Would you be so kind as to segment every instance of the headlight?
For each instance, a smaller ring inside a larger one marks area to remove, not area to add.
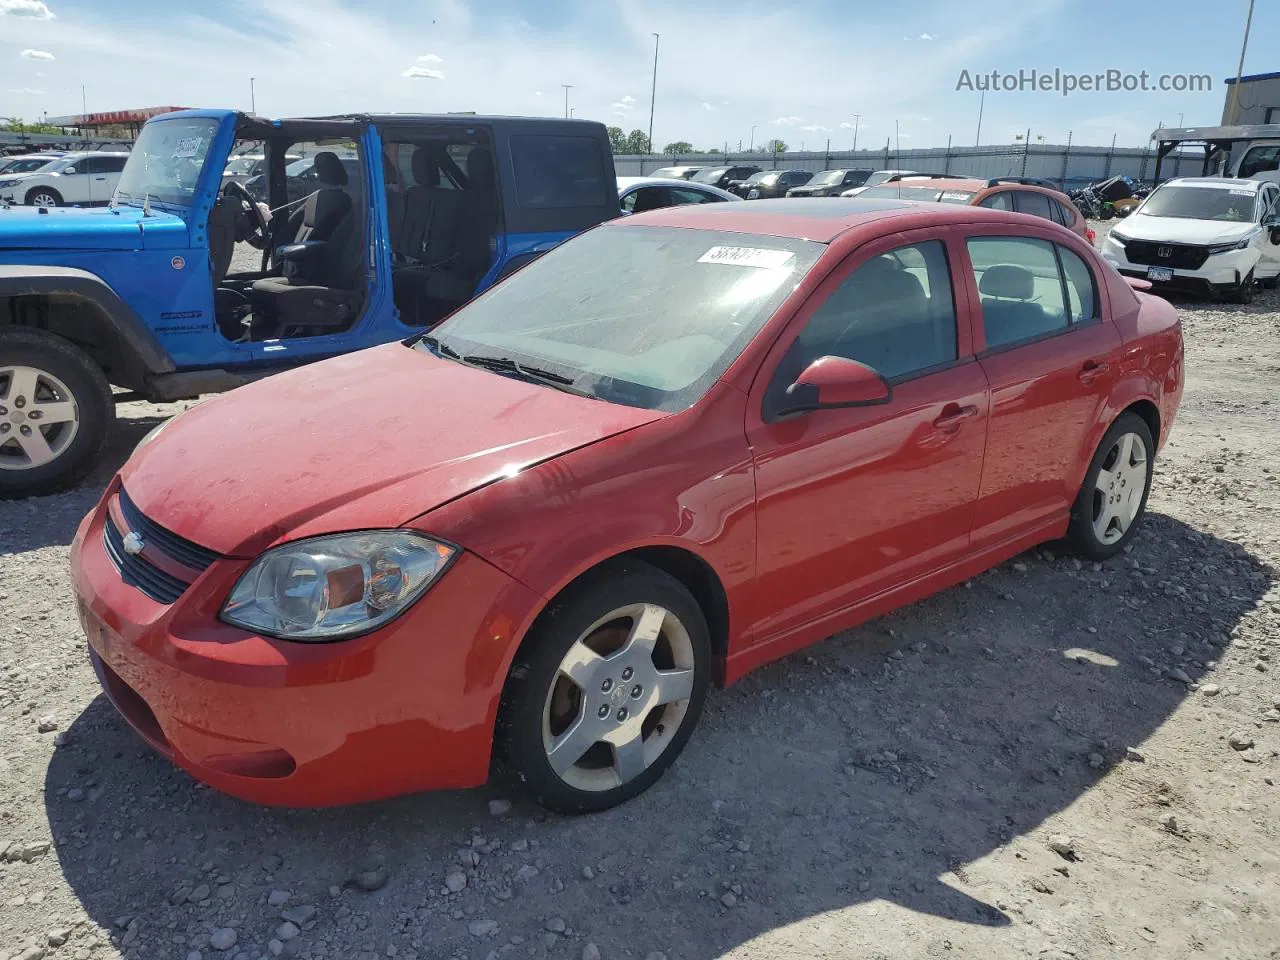
[[[270,550],[257,559],[235,585],[220,614],[224,622],[263,634],[288,640],[323,641],[347,638],[376,629],[396,617],[420,597],[448,567],[458,551],[454,547],[419,534],[397,530],[387,530],[325,536],[303,540]]]
[[[19,183],[20,179],[9,178],[11,179],[0,179],[0,188],[10,187]]]
[[[1209,256],[1230,252],[1248,249],[1251,244],[1252,238],[1246,238],[1238,242],[1208,246],[1208,254]]]
[[[1119,246],[1123,248],[1129,238],[1113,229],[1107,235],[1106,239],[1111,240]]]

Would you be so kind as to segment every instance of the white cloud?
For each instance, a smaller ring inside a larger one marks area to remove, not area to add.
[[[616,115],[625,116],[625,113],[619,111],[628,111],[633,110],[636,102],[635,98],[629,95],[625,95],[620,100],[612,102],[611,107],[614,111]]]
[[[43,95],[45,91],[28,87],[22,87],[24,88],[9,89],[8,92],[12,94],[23,95]]]
[[[826,132],[829,128],[819,125],[809,125],[799,128],[806,132]]]
[[[701,104],[702,108],[707,111],[712,111],[716,109],[710,102],[703,101]]]
[[[788,126],[794,126],[803,123],[803,118],[795,116],[784,116],[773,120],[771,123],[775,125]]]
[[[53,54],[46,51],[28,48],[21,51],[20,57],[26,59],[50,61],[55,59]]]
[[[848,122],[843,122],[839,125],[841,129],[852,130],[858,129],[858,125]]]
[[[9,15],[7,16],[23,17],[45,21],[55,19],[55,15],[43,0],[0,0],[0,16]]]
[[[410,79],[424,79],[441,80],[445,79],[445,74],[441,71],[422,67],[414,66],[402,72],[401,76]]]
[[[926,32],[919,35],[919,39],[923,41],[931,41],[935,39],[934,36]]]
[[[535,91],[535,96],[539,97],[544,96],[543,91],[539,90],[540,91]]]
[[[428,53],[430,54],[421,55],[417,58],[417,62],[422,63],[442,63],[443,59],[437,55]]]

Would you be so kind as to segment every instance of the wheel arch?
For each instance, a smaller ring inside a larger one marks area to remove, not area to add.
[[[0,327],[9,325],[42,330],[67,340],[86,352],[101,368],[110,383],[131,389],[143,389],[148,378],[154,374],[172,372],[175,365],[151,331],[133,309],[101,278],[87,271],[74,268],[33,265],[1,265],[0,270]]]
[[[1105,434],[1120,417],[1127,413],[1133,413],[1141,418],[1151,431],[1154,449],[1151,453],[1153,457],[1160,448],[1163,426],[1158,399],[1160,395],[1156,382],[1145,378],[1120,382],[1107,402],[1100,408],[1098,418],[1089,432],[1078,454],[1070,490],[1077,494],[1084,483],[1089,466]]]

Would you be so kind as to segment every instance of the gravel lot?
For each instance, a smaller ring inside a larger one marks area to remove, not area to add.
[[[75,526],[134,443],[175,406],[127,404],[107,465],[79,491],[0,507],[0,957],[154,960],[445,958],[915,958],[1280,958],[1280,424],[1280,292],[1247,307],[1183,303],[1189,379],[1180,417],[1157,468],[1149,522],[1128,555],[1099,566],[1040,550],[939,596],[787,659],[712,697],[686,754],[656,788],[623,808],[585,819],[548,818],[500,783],[474,792],[427,795],[332,812],[258,809],[203,788],[142,746],[98,692],[70,600],[66,550]]]

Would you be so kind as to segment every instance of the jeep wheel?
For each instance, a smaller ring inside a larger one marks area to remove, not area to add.
[[[0,329],[0,499],[48,494],[75,484],[91,469],[113,424],[115,413],[110,388],[101,370],[82,350],[65,340],[42,331],[12,328]]]
[[[58,207],[62,202],[62,197],[57,191],[47,187],[37,187],[29,191],[25,199],[26,205],[38,207]]]

